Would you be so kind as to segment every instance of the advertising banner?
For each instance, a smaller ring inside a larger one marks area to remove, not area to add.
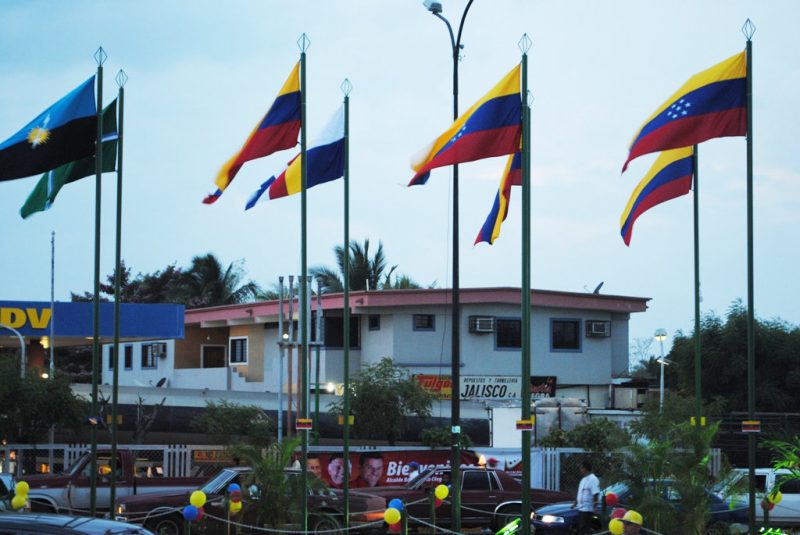
[[[474,401],[509,400],[520,399],[520,391],[521,381],[519,376],[468,375],[460,377],[460,399]],[[421,374],[414,376],[421,386],[430,392],[438,399],[451,399],[452,393],[452,383],[449,375],[427,375]],[[531,376],[531,399],[537,399],[555,397],[557,382],[556,376]]]

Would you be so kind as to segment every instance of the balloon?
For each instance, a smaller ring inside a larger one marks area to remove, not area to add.
[[[231,492],[230,493],[230,501],[233,502],[241,502],[242,498],[242,494],[240,490],[235,490]]]
[[[241,487],[237,484],[235,483],[233,483],[229,485],[227,489],[228,493],[230,493],[236,491],[241,491]]]
[[[443,500],[436,498],[434,504],[436,508],[440,507],[443,503]]]
[[[614,493],[608,493],[606,494],[605,495],[605,502],[607,506],[613,507],[617,505],[618,503],[618,496]]]
[[[609,530],[611,534],[615,535],[619,535],[623,534],[624,530],[624,525],[620,519],[614,517],[609,523]]]
[[[230,502],[229,505],[229,511],[234,514],[239,512],[242,508],[242,503],[240,502]]]
[[[399,510],[391,507],[386,509],[384,515],[384,519],[387,524],[392,525],[397,524],[401,519],[401,514]]]
[[[769,494],[768,497],[769,502],[773,504],[779,504],[782,500],[782,494],[780,491],[776,491],[776,492]]]
[[[388,504],[388,507],[391,508],[397,509],[398,511],[402,511],[404,506],[403,501],[397,498],[393,498]]]
[[[19,481],[15,487],[15,494],[18,496],[27,496],[29,492],[29,484],[24,481]]]
[[[14,509],[20,509],[26,506],[27,503],[26,496],[16,495],[12,500],[11,504]]]
[[[193,521],[198,517],[199,511],[197,507],[193,505],[189,505],[184,507],[183,512],[183,517],[188,521]]]
[[[203,519],[204,514],[204,510],[201,506],[201,508],[198,508],[198,513],[196,519],[198,522]]]
[[[449,494],[449,489],[446,485],[442,484],[439,484],[435,489],[435,497],[441,500],[443,500],[447,498]]]
[[[392,533],[400,533],[401,529],[401,524],[397,523],[395,524],[390,525],[388,531]]]
[[[610,516],[611,519],[619,518],[620,519],[625,515],[626,511],[625,509],[621,508],[614,508]]]
[[[197,508],[201,508],[205,505],[206,501],[206,496],[204,492],[199,490],[195,490],[197,491],[192,492],[190,496],[190,504]]]

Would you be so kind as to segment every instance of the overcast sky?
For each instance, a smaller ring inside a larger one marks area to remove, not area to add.
[[[351,238],[383,242],[389,262],[420,283],[451,286],[450,169],[435,169],[427,186],[408,188],[410,157],[449,126],[452,112],[451,57],[446,27],[415,0],[117,2],[5,1],[0,8],[0,140],[8,137],[94,72],[93,52],[102,44],[109,56],[105,70],[106,103],[116,94],[115,73],[126,70],[123,257],[134,272],[153,272],[173,262],[186,267],[192,256],[213,251],[225,264],[243,258],[249,276],[265,287],[300,269],[299,195],[262,204],[245,213],[244,204],[253,190],[295,154],[290,150],[246,164],[220,200],[213,207],[200,204],[221,165],[236,151],[269,106],[299,56],[296,41],[304,31],[309,37],[307,94],[309,139],[313,139],[343,98],[339,86],[346,76],[354,86],[351,98]],[[652,298],[648,312],[632,317],[630,339],[651,337],[656,328],[691,331],[693,322],[692,197],[686,196],[650,210],[636,222],[630,249],[619,236],[619,217],[631,192],[656,156],[636,158],[624,175],[619,174],[632,135],[644,120],[690,76],[742,50],[746,42],[740,30],[748,16],[754,23],[755,304],[757,316],[800,323],[797,230],[800,225],[800,165],[797,96],[800,85],[800,11],[794,1],[569,1],[475,0],[464,26],[459,103],[464,111],[521,59],[517,43],[524,32],[531,37],[529,85],[535,97],[533,112],[532,286],[581,293],[604,281],[602,293]],[[65,186],[52,209],[23,222],[18,212],[37,178],[0,183],[0,224],[3,248],[0,300],[50,300],[50,232],[56,231],[56,299],[93,288],[94,178]],[[734,299],[746,299],[746,177],[744,137],[708,141],[700,147],[700,227],[702,310],[724,314]],[[505,160],[501,157],[461,167],[461,279],[463,287],[520,285],[520,192],[515,187],[509,215],[495,246],[471,245],[493,201]],[[342,240],[342,182],[337,180],[309,192],[309,265],[334,264],[332,248]],[[115,176],[108,174],[103,183],[102,275],[113,270]],[[467,1],[444,1],[444,13],[456,26]]]

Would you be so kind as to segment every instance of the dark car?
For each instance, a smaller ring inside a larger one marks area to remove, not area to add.
[[[160,535],[183,535],[185,524],[182,514],[182,508],[189,504],[189,492],[174,492],[122,497],[117,499],[115,508],[117,519],[133,521],[144,525]],[[309,490],[308,500],[309,514],[309,532],[314,532],[340,529],[343,524],[344,503],[341,492],[332,490],[323,482],[315,478]],[[206,522],[210,524],[216,522],[210,517],[226,518],[224,494],[231,483],[239,484],[243,491],[243,506],[250,501],[249,496],[257,494],[257,489],[248,489],[247,482],[252,470],[248,467],[230,467],[222,470],[208,481],[200,488],[205,494],[207,499],[204,509],[207,516]],[[382,520],[386,505],[386,501],[380,497],[350,496],[350,526],[357,528],[361,525]],[[298,479],[302,472],[295,470],[284,470],[286,477]],[[245,516],[236,521],[247,524],[255,521]]]
[[[532,523],[536,535],[558,535],[575,533],[578,526],[578,510],[572,506],[573,502],[569,501],[539,508],[534,512]],[[731,507],[731,501],[723,499],[710,491],[706,491],[711,515],[710,523],[720,522],[726,524],[748,524],[747,512],[744,508],[736,506],[736,501]],[[619,501],[618,507],[628,508],[627,504],[632,500],[632,491],[626,483],[617,483],[604,489],[603,493],[607,495],[611,493],[615,494]],[[663,495],[674,507],[679,508],[680,497],[675,488],[668,482],[664,482],[659,489]],[[593,519],[593,526],[596,531],[606,529],[601,523],[601,507],[597,506]],[[608,506],[606,515],[610,515],[612,508]]]
[[[519,516],[522,485],[505,471],[475,467],[462,467],[461,520],[463,527],[479,527],[490,526],[495,530],[514,518]],[[450,468],[434,468],[424,472],[403,486],[362,488],[351,491],[355,494],[364,494],[383,497],[387,502],[394,498],[404,500],[412,523],[417,519],[428,523],[432,521],[431,515],[430,498],[433,489],[444,482],[450,482]],[[570,498],[565,493],[543,489],[531,489],[530,497],[532,508],[561,501]],[[449,525],[451,520],[451,508],[448,500],[435,510],[436,525]]]
[[[37,534],[72,535],[153,535],[152,532],[140,526],[122,522],[97,518],[72,516],[59,514],[31,513],[1,513],[0,518],[0,532],[4,535],[32,535]]]

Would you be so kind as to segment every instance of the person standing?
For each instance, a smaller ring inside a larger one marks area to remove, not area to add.
[[[579,513],[578,535],[592,534],[592,521],[596,507],[599,502],[600,491],[599,480],[596,475],[592,473],[592,464],[587,460],[581,461],[580,470],[582,477],[573,506],[577,508]]]

